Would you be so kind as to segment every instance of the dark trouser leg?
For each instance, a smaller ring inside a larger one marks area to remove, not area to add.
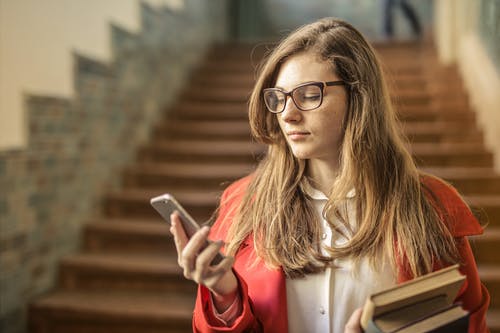
[[[415,11],[411,6],[406,0],[402,0],[401,2],[401,6],[404,13],[410,22],[413,32],[418,37],[421,33],[421,28],[420,23]]]
[[[386,36],[391,37],[392,37],[394,33],[393,24],[393,9],[395,2],[394,0],[384,0],[384,32]]]

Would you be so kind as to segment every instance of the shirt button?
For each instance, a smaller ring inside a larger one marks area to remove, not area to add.
[[[323,315],[326,313],[325,309],[321,306],[320,305],[319,312],[322,316]]]
[[[321,237],[323,241],[324,240],[327,238],[327,234],[326,233],[322,233]]]

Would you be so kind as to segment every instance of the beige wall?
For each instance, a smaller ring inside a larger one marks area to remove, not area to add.
[[[20,148],[26,146],[27,136],[25,127],[26,121],[22,106],[23,94],[29,93],[68,97],[73,95],[72,78],[72,51],[77,51],[89,56],[106,61],[110,58],[109,28],[108,23],[113,22],[133,31],[137,30],[139,26],[138,8],[139,0],[0,0],[0,150]],[[153,5],[166,5],[178,8],[182,6],[183,0],[147,0]]]
[[[439,57],[443,63],[457,65],[469,94],[471,105],[476,112],[479,125],[483,130],[487,147],[495,154],[495,169],[500,173],[500,77],[481,40],[477,26],[479,15],[478,1],[460,0],[435,0],[435,39]]]

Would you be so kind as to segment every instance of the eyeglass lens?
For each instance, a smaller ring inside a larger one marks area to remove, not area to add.
[[[306,85],[299,87],[295,88],[291,93],[292,98],[294,102],[298,108],[305,111],[314,109],[320,106],[322,101],[322,91],[320,87],[316,85]],[[284,110],[286,102],[287,93],[276,89],[277,90],[269,90],[264,93],[264,97],[266,105],[271,112],[280,112]]]

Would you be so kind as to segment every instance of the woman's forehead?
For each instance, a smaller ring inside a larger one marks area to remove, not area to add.
[[[286,89],[291,88],[297,85],[305,82],[324,81],[328,81],[337,80],[338,78],[333,68],[332,64],[327,61],[321,59],[315,54],[311,52],[302,52],[297,54],[296,54],[289,57],[282,63],[278,71],[276,79],[275,86]]]

